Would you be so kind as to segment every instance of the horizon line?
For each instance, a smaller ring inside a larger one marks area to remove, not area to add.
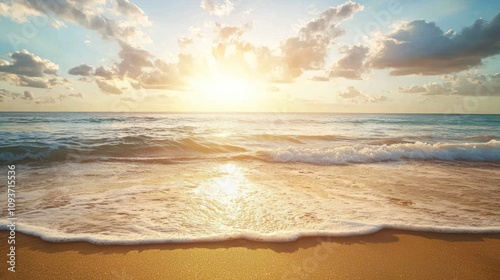
[[[0,113],[122,113],[134,113],[147,114],[145,113],[154,114],[376,114],[409,115],[500,115],[500,113],[453,113],[431,112],[322,112],[317,112],[293,111],[287,112],[265,111],[254,111],[256,112],[248,111],[0,111]]]

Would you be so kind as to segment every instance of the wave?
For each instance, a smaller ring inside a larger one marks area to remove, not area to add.
[[[277,142],[288,142],[300,144],[307,144],[307,141],[338,141],[361,140],[355,138],[337,135],[303,135],[281,134],[253,134],[249,135],[244,135],[240,137],[246,140],[261,141],[272,142],[276,141]]]
[[[235,145],[214,142],[199,138],[161,139],[161,140],[146,136],[127,136],[123,137],[110,139],[90,139],[81,141],[76,144],[75,139],[58,139],[56,142],[12,145],[2,148],[0,155],[0,162],[28,162],[34,160],[48,161],[79,160],[99,160],[109,158],[127,158],[131,159],[138,158],[165,157],[171,158],[192,156],[197,154],[202,155],[221,154],[235,152],[246,152],[245,148]]]
[[[491,234],[500,233],[500,227],[462,227],[428,226],[398,225],[383,224],[377,225],[354,222],[346,222],[347,228],[343,230],[294,230],[280,231],[272,233],[244,232],[239,231],[232,233],[206,235],[194,234],[192,235],[164,236],[159,232],[152,237],[146,234],[131,238],[125,238],[111,234],[88,234],[64,233],[51,229],[38,226],[18,225],[17,231],[29,235],[41,238],[43,240],[56,243],[71,242],[85,242],[100,245],[134,245],[147,244],[180,243],[219,242],[237,239],[242,239],[259,242],[292,242],[304,237],[340,237],[359,236],[372,234],[385,229],[418,232],[447,233],[458,233]],[[0,230],[9,230],[6,224],[1,224]]]
[[[496,140],[500,140],[500,137],[492,135],[475,135],[471,136],[465,137],[466,140],[476,140],[487,141]]]
[[[0,162],[25,163],[31,162],[72,161],[83,162],[102,161],[168,163],[190,160],[215,159],[242,160],[260,160],[270,162],[292,162],[325,165],[384,162],[389,161],[414,160],[475,161],[500,161],[500,141],[492,139],[485,143],[441,143],[409,142],[403,138],[355,138],[333,135],[285,135],[258,134],[254,135],[239,135],[235,138],[221,139],[210,139],[199,137],[192,137],[161,139],[145,135],[129,136],[108,138],[80,139],[76,137],[57,138],[50,141],[28,142],[4,145],[0,150]],[[489,139],[490,136],[478,136],[473,139]],[[286,144],[286,148],[278,148]]]
[[[290,147],[290,148],[258,152],[257,156],[263,160],[275,162],[297,162],[324,165],[346,164],[353,163],[368,163],[407,160],[433,160],[456,161],[500,161],[500,141],[495,140],[491,140],[487,143],[467,144],[460,144],[442,143],[430,144],[422,142],[396,144],[390,145],[364,145],[336,147],[327,149],[314,149]]]
[[[387,137],[383,138],[379,137],[359,137],[338,135],[328,134],[322,135],[284,134],[253,134],[251,135],[244,135],[240,137],[244,140],[253,140],[271,142],[288,142],[300,144],[307,144],[313,142],[322,142],[320,141],[329,142],[360,142],[377,145],[388,144],[405,143],[409,143],[409,141],[404,139],[406,137]]]

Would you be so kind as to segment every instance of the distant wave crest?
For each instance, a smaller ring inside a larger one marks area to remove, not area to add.
[[[235,145],[214,142],[199,138],[161,139],[155,139],[145,136],[127,136],[122,138],[110,139],[95,139],[85,140],[76,144],[70,141],[63,141],[59,140],[57,144],[43,143],[16,145],[5,148],[0,153],[0,162],[24,162],[36,160],[39,161],[56,161],[73,160],[88,161],[103,160],[117,158],[121,158],[128,161],[135,159],[156,158],[189,158],[198,155],[204,155],[223,154],[231,152],[246,152],[245,148]]]
[[[469,144],[458,144],[444,143],[430,144],[422,142],[410,143],[404,143],[389,145],[368,145],[346,146],[324,149],[297,148],[293,147],[282,149],[258,152],[258,156],[264,160],[276,162],[297,162],[324,165],[329,165],[355,163],[365,163],[406,160],[434,160],[457,161],[500,161],[500,141],[495,140],[491,140],[487,143]]]
[[[358,143],[349,145],[350,140],[331,135],[301,136],[279,135],[249,135],[243,141],[208,139],[200,137],[190,137],[171,139],[158,139],[146,136],[128,136],[124,137],[80,140],[72,139],[59,139],[55,142],[49,143],[28,143],[8,146],[0,149],[0,162],[37,162],[70,161],[86,162],[91,161],[147,162],[168,164],[188,160],[199,160],[215,158],[233,160],[260,160],[269,162],[290,163],[304,163],[322,165],[328,165],[409,160],[480,161],[500,161],[500,140],[490,140],[485,143],[442,143],[410,142],[395,138],[369,138],[357,139]],[[320,141],[324,148],[318,148],[314,143],[308,141]],[[273,142],[269,148],[265,148],[260,144]],[[248,145],[256,140],[260,145],[256,146]],[[284,148],[271,148],[279,147],[280,143]]]

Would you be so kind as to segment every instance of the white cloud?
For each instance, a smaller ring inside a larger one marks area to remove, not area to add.
[[[346,91],[339,92],[336,94],[340,97],[344,99],[350,100],[354,102],[368,102],[372,103],[381,102],[388,100],[389,99],[385,96],[381,95],[375,96],[371,96],[363,93],[358,90],[354,87],[353,86],[349,86]]]
[[[362,74],[366,72],[365,63],[369,50],[367,47],[354,45],[355,46],[346,46],[340,49],[340,53],[344,55],[332,68],[329,73],[329,77],[342,77],[347,79],[351,79],[360,80]]]
[[[58,103],[63,101],[67,99],[74,98],[84,98],[83,94],[79,93],[75,94],[60,94],[49,96],[45,96],[34,100],[37,105],[41,104],[45,104]]]
[[[52,75],[57,74],[59,67],[54,63],[47,59],[43,59],[31,53],[26,50],[22,50],[9,54],[12,61],[10,62],[4,61],[0,61],[0,72],[26,76],[31,77],[42,77],[47,74]]]
[[[185,49],[194,44],[193,39],[184,36],[180,36],[178,39],[178,45],[181,50]]]
[[[59,83],[59,81],[56,77],[59,66],[47,59],[43,59],[25,50],[10,53],[11,62],[0,60],[0,80],[7,81],[14,85],[19,86],[42,88],[51,88]]]
[[[400,87],[399,90],[400,92],[407,93],[423,93],[427,91],[427,89],[425,87],[416,85],[412,85],[412,86],[406,88]]]
[[[216,4],[215,1],[211,0],[202,0],[200,6],[201,8],[206,11],[211,15],[213,15],[221,17],[227,16],[233,11],[234,7],[233,3],[232,2],[228,0],[224,0],[222,4]]]
[[[403,24],[378,39],[378,45],[370,62],[372,67],[380,69],[391,68],[391,75],[407,75],[411,74],[432,75],[451,73],[465,70],[481,64],[483,59],[500,53],[500,12],[490,22],[480,19],[476,20],[473,25],[463,28],[460,32],[449,31],[445,33],[433,22],[427,22],[423,20],[418,20]]]
[[[338,92],[338,96],[345,99],[348,99],[360,97],[364,97],[365,95],[359,91],[354,87],[353,86],[349,86],[346,91],[340,92]]]
[[[8,99],[15,100],[19,98],[21,98],[24,96],[20,93],[11,91],[4,89],[0,89],[0,101],[2,102],[8,98]]]
[[[136,5],[132,3],[128,0],[116,0],[116,11],[121,14],[128,17],[135,19],[139,19],[143,21],[147,22],[149,21],[147,16],[142,9],[141,9]]]
[[[468,73],[464,75],[445,76],[444,80],[438,83],[436,82],[428,83],[421,86],[415,85],[405,88],[400,87],[398,91],[405,93],[409,93],[425,95],[445,95],[468,96],[500,96],[500,73],[493,75],[482,75],[475,73]]]
[[[285,69],[285,75],[284,79],[292,79],[299,76],[306,70],[317,70],[323,68],[329,50],[336,38],[344,34],[344,30],[339,27],[338,22],[350,18],[356,12],[360,11],[364,8],[361,4],[349,1],[336,7],[332,7],[324,11],[316,18],[310,21],[300,28],[297,36],[289,38],[282,44],[281,48],[283,55],[283,61],[286,65]]]
[[[58,82],[57,78],[48,78],[50,79],[42,78],[36,78],[19,75],[20,76],[14,76],[11,80],[11,81],[14,85],[21,86],[39,88],[51,88],[58,84]]]
[[[25,23],[29,18],[39,16],[42,14],[41,12],[30,8],[26,6],[25,2],[21,1],[5,1],[4,3],[0,3],[0,15],[9,18],[18,23]]]
[[[105,39],[114,39],[128,42],[136,38],[145,36],[138,26],[146,26],[150,24],[142,10],[127,0],[116,0],[116,5],[110,8],[105,0],[88,1],[68,0],[47,1],[39,0],[16,0],[6,2],[1,5],[0,10],[1,15],[8,17],[16,21],[21,23],[31,18],[39,16],[54,16],[60,18],[52,20],[52,24],[57,28],[65,24],[59,19],[80,25],[97,32]],[[126,17],[126,20],[121,20],[114,18],[110,18],[108,11],[113,11]]]
[[[96,82],[98,86],[103,92],[113,94],[119,95],[123,93],[123,91],[112,82],[108,81],[105,81],[97,79]]]

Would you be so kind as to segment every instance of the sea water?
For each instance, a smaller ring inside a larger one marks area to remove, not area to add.
[[[16,164],[17,230],[56,242],[82,240],[95,243],[115,244],[212,241],[240,238],[264,241],[290,241],[302,236],[367,234],[385,228],[427,231],[460,232],[500,232],[500,115],[328,114],[284,114],[280,113],[238,114],[199,113],[195,114],[152,113],[0,113],[0,160],[6,179],[7,165]],[[1,192],[0,211],[7,212],[6,189]],[[1,218],[1,229],[6,229],[7,219]]]

